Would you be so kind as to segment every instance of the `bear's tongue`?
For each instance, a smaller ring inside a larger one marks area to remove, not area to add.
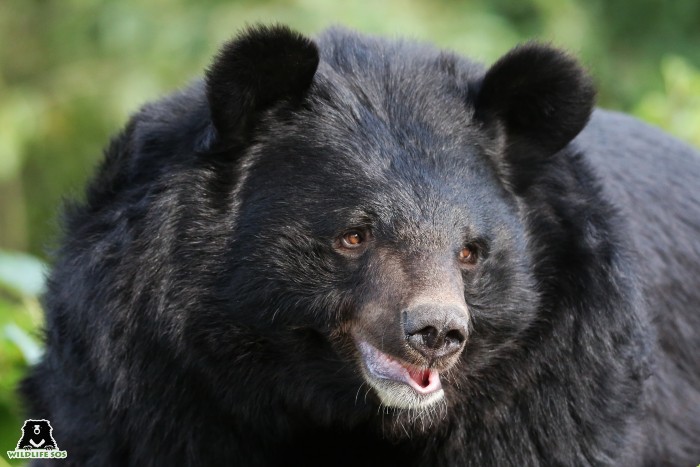
[[[425,370],[417,369],[406,368],[408,371],[410,378],[422,387],[429,387],[431,374],[430,370],[426,369]]]
[[[370,373],[374,376],[382,379],[386,379],[406,384],[413,388],[417,392],[423,394],[427,394],[441,389],[441,383],[438,371],[433,369],[421,369],[404,365],[395,359],[380,351],[366,342],[361,341],[358,346],[364,359],[365,364]]]

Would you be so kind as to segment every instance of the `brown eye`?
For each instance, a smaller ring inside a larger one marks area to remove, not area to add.
[[[344,234],[341,238],[341,242],[343,247],[351,249],[359,247],[363,242],[364,238],[363,234],[357,231],[349,231]]]
[[[477,257],[477,252],[475,247],[469,246],[465,246],[459,251],[458,258],[461,263],[468,265],[472,265],[476,263]]]

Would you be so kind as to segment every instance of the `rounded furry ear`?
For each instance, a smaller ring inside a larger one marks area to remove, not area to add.
[[[216,140],[220,142],[243,139],[258,115],[263,111],[281,100],[301,98],[310,86],[319,62],[319,54],[317,46],[309,39],[283,26],[258,26],[247,29],[237,37],[223,46],[206,74],[206,91],[213,125],[217,133]]]
[[[487,71],[477,91],[476,106],[476,117],[490,124],[495,120],[504,126],[509,163],[517,164],[519,157],[530,158],[535,157],[534,151],[541,157],[550,156],[567,145],[585,127],[594,106],[595,92],[592,81],[577,61],[565,53],[549,46],[534,43],[530,43],[515,48],[500,59]]]

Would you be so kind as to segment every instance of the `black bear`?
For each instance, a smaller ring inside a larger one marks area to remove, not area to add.
[[[36,419],[26,420],[22,428],[22,435],[17,444],[16,450],[22,449],[27,450],[37,449],[50,450],[57,449],[56,443],[52,435],[52,428],[49,421],[44,419],[34,420]]]
[[[488,68],[445,51],[410,41],[389,41],[334,28],[311,40],[282,26],[250,28],[224,46],[201,82],[140,110],[111,144],[84,201],[68,206],[62,248],[58,251],[46,294],[46,354],[22,386],[33,415],[51,420],[72,465],[308,465],[453,466],[695,465],[700,459],[700,159],[697,151],[630,117],[594,109],[592,81],[572,57],[547,45],[522,44]]]

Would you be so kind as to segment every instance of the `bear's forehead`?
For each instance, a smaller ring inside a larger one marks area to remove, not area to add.
[[[451,53],[443,51],[428,45],[405,40],[393,41],[362,35],[340,28],[332,28],[319,37],[320,62],[314,81],[347,91],[336,97],[335,102],[361,104],[372,109],[386,120],[397,121],[406,119],[421,121],[428,125],[436,124],[442,128],[465,126],[472,118],[470,106],[466,105],[470,98],[469,85],[480,80],[484,73],[484,66]]]
[[[270,124],[270,132],[262,138],[252,169],[265,187],[275,180],[274,191],[282,191],[286,187],[310,201],[309,194],[328,192],[347,198],[362,199],[371,194],[371,198],[382,205],[393,205],[397,199],[415,200],[419,209],[432,209],[447,203],[464,205],[466,199],[479,198],[482,205],[499,198],[502,187],[489,160],[481,138],[467,127],[460,138],[451,139],[420,126],[402,121],[383,120],[369,109],[364,109],[360,114],[334,107],[323,110],[313,108],[302,113],[293,125],[280,128],[276,122]]]
[[[358,145],[373,145],[378,148],[389,149],[396,143],[405,150],[438,157],[453,146],[467,146],[483,139],[481,134],[474,129],[473,111],[465,92],[458,89],[453,78],[433,69],[397,69],[375,77],[372,70],[358,70],[350,73],[334,69],[321,63],[308,96],[316,123],[322,125],[318,130],[354,139]]]
[[[312,165],[318,171],[327,171],[329,176],[351,172],[354,178],[362,176],[384,182],[386,178],[407,177],[407,182],[416,181],[423,183],[439,178],[442,191],[452,186],[462,186],[461,182],[470,178],[483,179],[488,176],[492,166],[486,155],[492,143],[473,121],[471,106],[455,92],[441,92],[435,83],[428,86],[412,83],[401,83],[384,85],[366,76],[354,76],[342,77],[321,67],[315,78],[304,107],[289,115],[268,120],[266,135],[260,138],[277,155],[275,163],[300,167]]]

